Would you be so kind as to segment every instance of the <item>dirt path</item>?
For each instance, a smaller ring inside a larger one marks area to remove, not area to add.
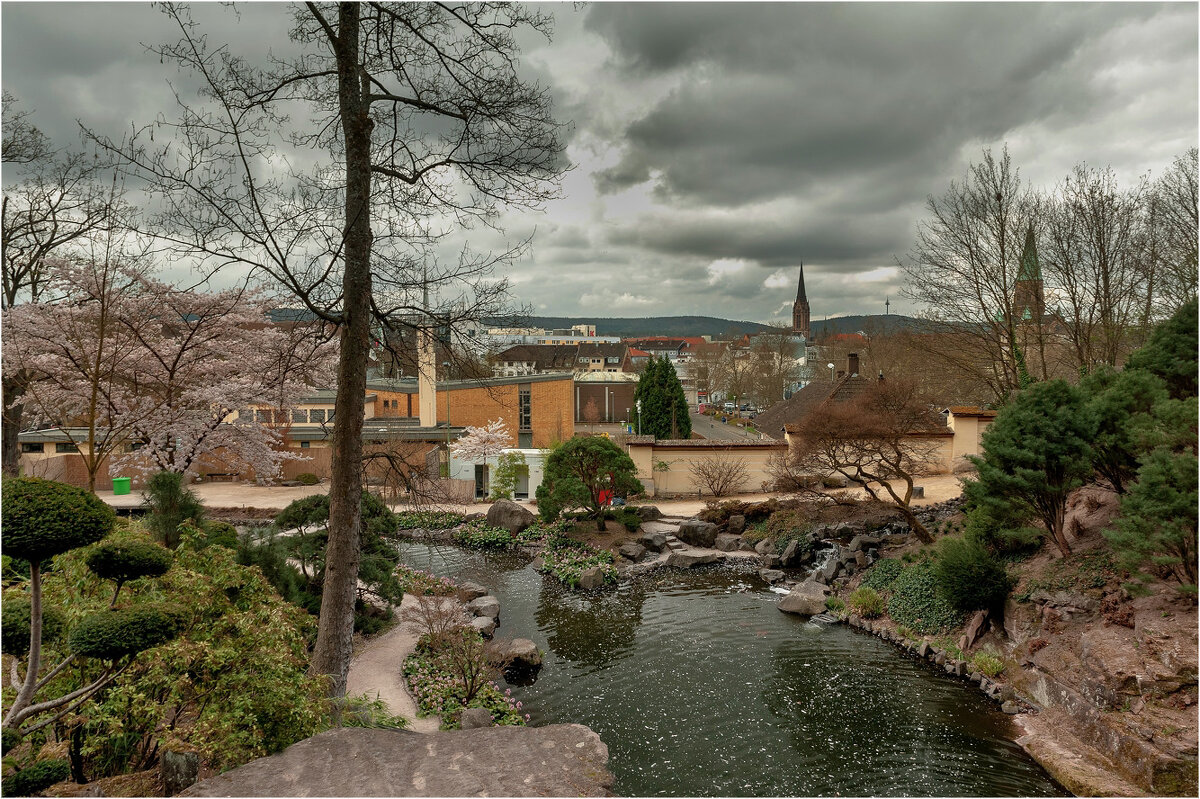
[[[434,716],[418,718],[416,703],[406,687],[402,673],[402,666],[406,657],[414,651],[420,632],[414,620],[414,609],[417,598],[406,594],[399,611],[399,624],[390,631],[371,642],[351,661],[347,682],[347,695],[367,694],[372,697],[378,695],[392,712],[409,720],[409,729],[419,732],[436,732],[440,726],[440,719]]]

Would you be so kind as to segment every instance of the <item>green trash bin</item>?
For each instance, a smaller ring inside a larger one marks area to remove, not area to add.
[[[125,477],[120,477],[112,479],[113,489],[113,493],[116,495],[127,495],[131,493],[131,478]]]

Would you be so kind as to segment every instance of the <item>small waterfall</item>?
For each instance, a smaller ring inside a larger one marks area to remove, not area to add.
[[[805,575],[806,580],[823,569],[831,562],[835,560],[840,556],[841,548],[837,542],[832,540],[824,540],[819,542],[825,546],[816,551],[813,566]]]

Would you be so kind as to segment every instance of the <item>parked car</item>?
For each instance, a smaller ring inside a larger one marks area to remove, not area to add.
[[[725,411],[730,412],[736,410],[736,404],[730,401],[724,402],[723,408]]]

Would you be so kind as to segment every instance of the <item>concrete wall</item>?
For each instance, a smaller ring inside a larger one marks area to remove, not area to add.
[[[740,460],[747,470],[747,476],[741,488],[743,494],[763,491],[763,484],[773,481],[769,468],[772,459],[786,450],[786,444],[781,442],[747,445],[729,445],[725,443],[704,441],[673,446],[665,441],[652,444],[633,443],[628,446],[628,451],[648,496],[710,496],[706,488],[697,481],[691,470],[694,463],[714,458],[730,458]],[[655,468],[656,464],[667,468]]]
[[[524,456],[526,465],[529,473],[527,499],[533,499],[544,476],[545,458],[545,450],[524,448],[526,449],[510,448],[503,452],[519,452]],[[473,487],[475,483],[475,465],[482,465],[482,461],[474,462],[457,459],[451,454],[449,472],[451,480],[462,481],[469,481]],[[489,475],[493,475],[498,464],[498,455],[488,457]]]

